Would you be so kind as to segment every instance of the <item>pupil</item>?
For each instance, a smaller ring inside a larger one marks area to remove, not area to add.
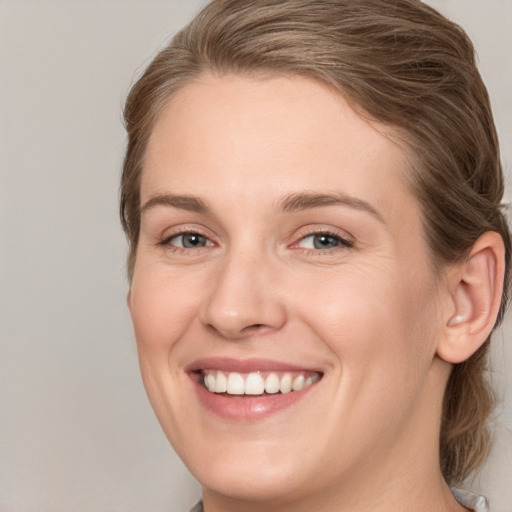
[[[339,240],[335,237],[327,235],[319,235],[314,238],[314,244],[315,248],[319,248],[320,249],[324,248],[335,247],[339,245]]]
[[[192,248],[202,246],[206,245],[205,244],[205,239],[202,235],[194,234],[188,234],[183,237],[183,246],[187,248]]]

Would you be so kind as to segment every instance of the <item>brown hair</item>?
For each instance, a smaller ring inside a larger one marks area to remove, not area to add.
[[[422,207],[424,227],[435,268],[464,258],[479,236],[486,231],[497,231],[503,238],[506,249],[506,285],[509,279],[510,235],[500,206],[504,186],[497,138],[487,92],[476,67],[473,46],[463,30],[418,0],[215,0],[206,6],[155,58],[132,89],[126,102],[125,117],[128,140],[121,186],[121,219],[130,244],[128,272],[132,276],[139,233],[140,183],[146,145],[156,119],[172,93],[202,73],[258,73],[301,74],[323,82],[336,89],[359,111],[389,128],[401,138],[412,157],[410,183]],[[440,458],[444,477],[450,482],[460,481],[482,464],[491,442],[486,421],[494,406],[493,393],[486,379],[488,341],[467,361],[454,366],[445,394],[440,440]],[[506,301],[505,291],[498,321],[503,317]]]

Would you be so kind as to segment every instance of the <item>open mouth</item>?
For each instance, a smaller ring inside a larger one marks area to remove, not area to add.
[[[205,358],[193,362],[186,370],[195,385],[195,389],[200,402],[205,408],[214,414],[230,421],[241,422],[253,422],[261,420],[292,407],[296,403],[302,402],[305,398],[324,376],[322,371],[302,368],[281,362],[263,359],[254,359],[244,360],[225,358]]]
[[[322,373],[311,371],[254,371],[247,373],[236,372],[232,371],[230,372],[212,369],[204,369],[197,372],[199,384],[211,393],[240,396],[260,396],[282,394],[286,394],[302,390],[311,386],[322,378]]]

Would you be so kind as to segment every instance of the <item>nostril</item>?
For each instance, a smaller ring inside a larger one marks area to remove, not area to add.
[[[246,329],[259,329],[265,327],[265,325],[263,324],[252,324],[254,325],[247,326]]]
[[[245,327],[242,331],[243,332],[248,333],[252,332],[261,331],[268,329],[270,327],[260,323],[258,324],[253,324]]]

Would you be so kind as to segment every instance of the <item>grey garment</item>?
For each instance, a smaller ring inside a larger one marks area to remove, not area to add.
[[[189,511],[192,512],[204,512],[203,508],[202,501],[200,501]]]
[[[452,492],[455,497],[460,504],[474,512],[489,512],[489,509],[487,500],[484,496],[478,495],[469,491],[461,489],[455,488],[451,488]],[[198,502],[189,512],[204,512],[202,502]]]
[[[451,490],[453,494],[459,503],[467,508],[476,512],[489,512],[489,508],[487,499],[483,496],[474,493],[463,489],[453,488]]]

